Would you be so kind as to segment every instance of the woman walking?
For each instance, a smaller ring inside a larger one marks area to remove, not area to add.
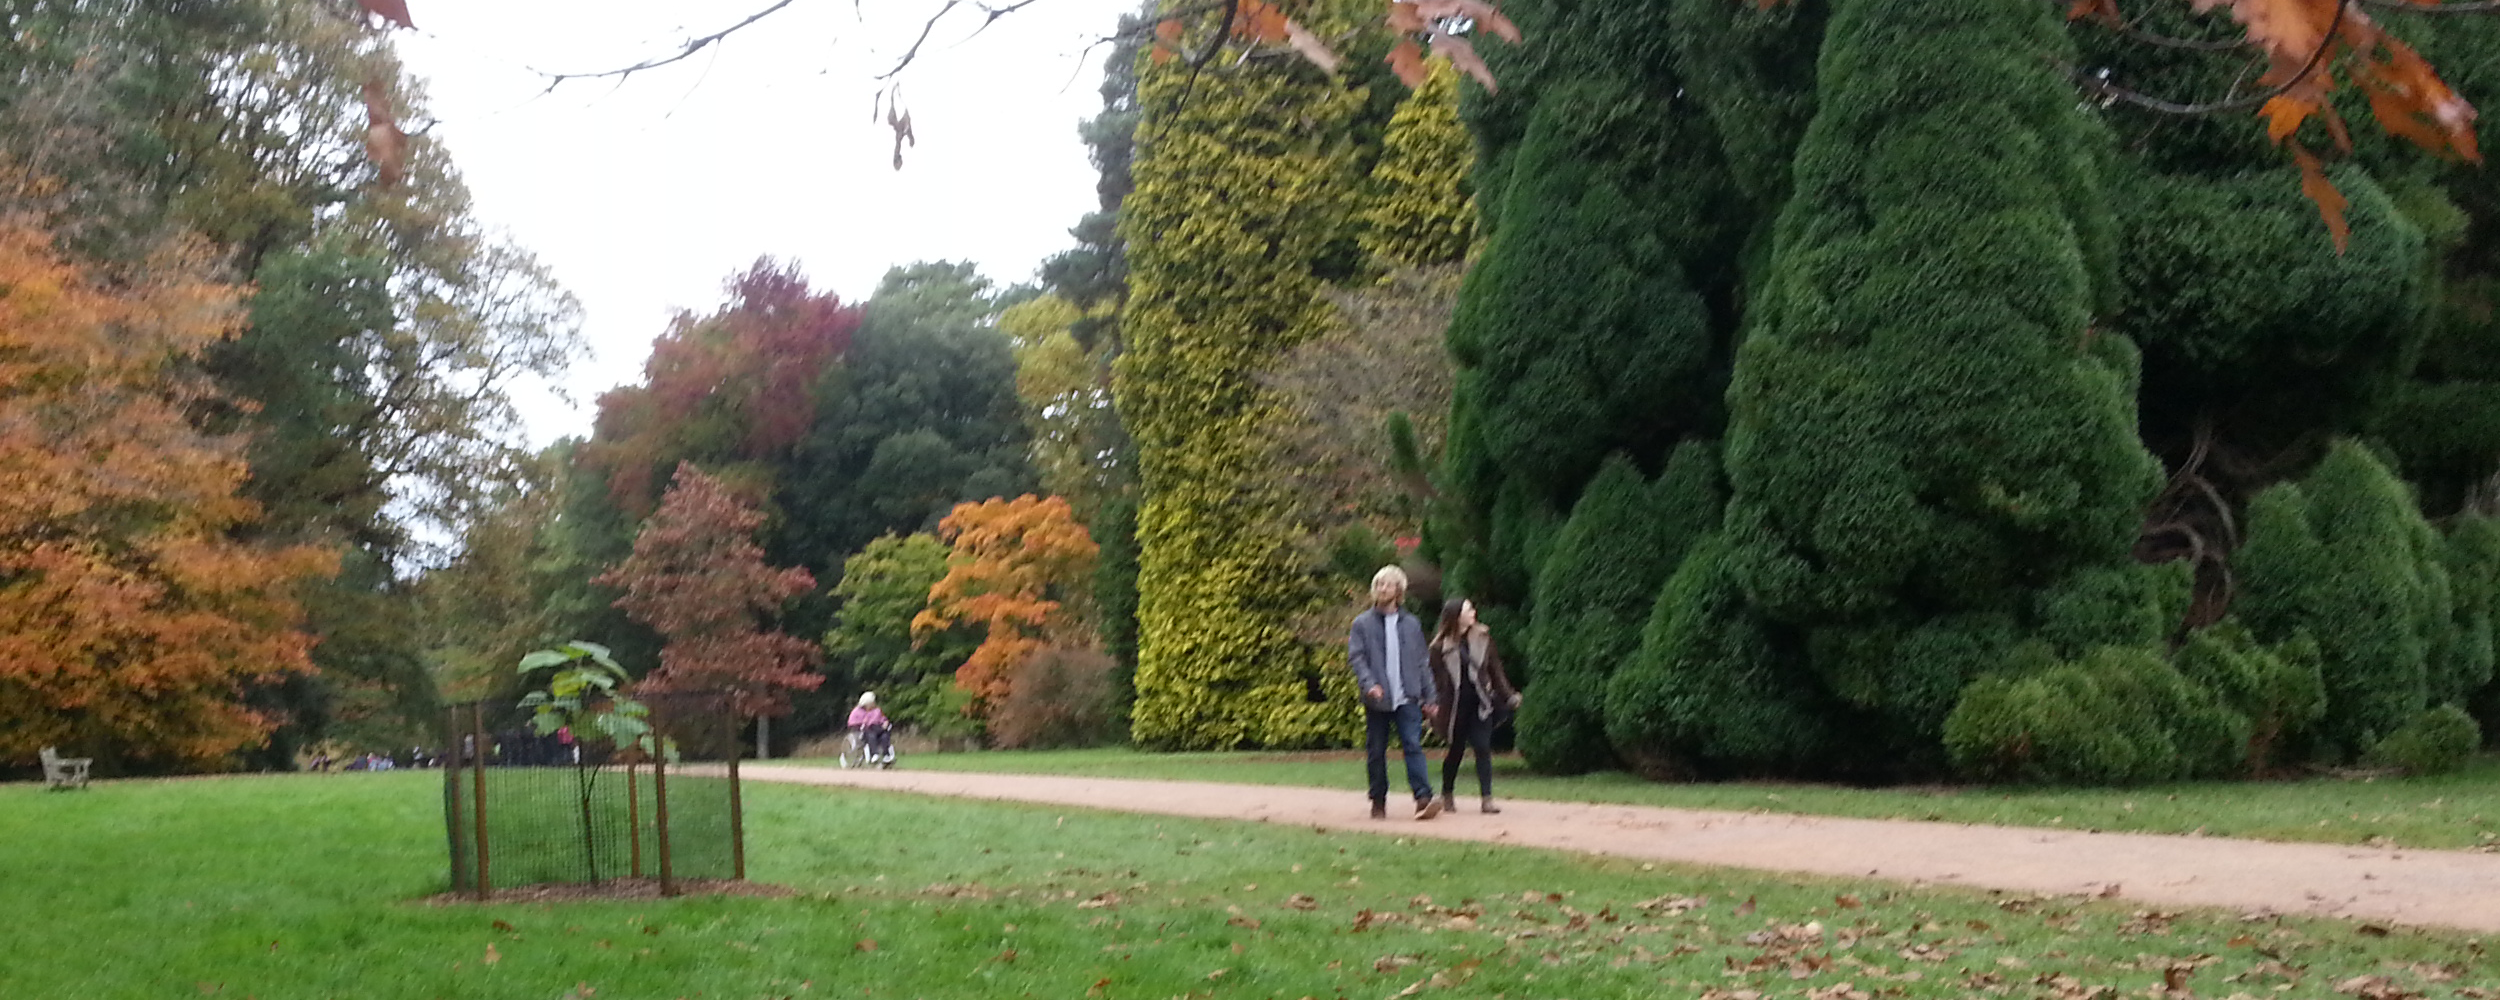
[[[1500,813],[1492,797],[1491,735],[1502,719],[1517,708],[1521,698],[1505,676],[1488,629],[1478,622],[1472,601],[1453,599],[1445,602],[1430,650],[1438,684],[1439,709],[1432,722],[1450,747],[1442,772],[1442,799],[1450,802],[1463,757],[1471,746],[1475,752],[1482,813]]]

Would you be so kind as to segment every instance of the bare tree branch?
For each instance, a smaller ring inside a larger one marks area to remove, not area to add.
[[[2284,82],[2259,94],[2200,103],[2182,103],[2154,97],[2072,67],[2068,68],[2069,75],[2086,89],[2105,97],[2164,113],[2184,115],[2203,115],[2255,108],[2304,84],[2326,64],[2327,57],[2338,43],[2338,32],[2355,0],[2338,0],[2335,13],[2324,31],[2322,40],[2298,72]]]
[[[880,81],[891,79],[908,67],[915,58],[938,22],[951,11],[961,4],[962,0],[947,0],[944,5],[922,25],[919,35],[908,49],[890,69],[874,78]]]
[[[635,73],[680,62],[723,40],[732,34],[790,6],[798,0],[777,0],[769,6],[717,32],[687,40],[677,51],[669,55],[646,60],[631,66],[603,71],[574,73],[558,73],[538,72],[549,79],[548,92],[568,81],[580,79],[617,78],[621,81]]]

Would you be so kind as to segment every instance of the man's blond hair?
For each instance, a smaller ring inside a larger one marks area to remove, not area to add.
[[[1379,569],[1374,575],[1371,582],[1371,592],[1376,595],[1380,593],[1384,584],[1393,585],[1402,597],[1408,591],[1409,583],[1406,573],[1397,565],[1387,565]]]

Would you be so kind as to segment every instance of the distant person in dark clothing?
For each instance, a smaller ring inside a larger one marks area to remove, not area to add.
[[[1478,622],[1472,601],[1454,599],[1445,601],[1431,649],[1440,701],[1434,727],[1450,748],[1442,771],[1442,798],[1450,800],[1464,755],[1471,748],[1475,751],[1482,813],[1500,813],[1492,797],[1491,734],[1522,700],[1506,677],[1488,628]]]
[[[1407,576],[1396,566],[1387,566],[1376,572],[1371,586],[1372,607],[1355,618],[1349,635],[1349,661],[1365,711],[1367,728],[1366,759],[1372,818],[1385,818],[1389,784],[1385,756],[1390,733],[1394,730],[1403,753],[1417,820],[1428,820],[1439,814],[1444,804],[1433,796],[1421,738],[1422,716],[1439,714],[1438,696],[1431,670],[1426,663],[1426,642],[1420,622],[1400,608],[1407,586]]]

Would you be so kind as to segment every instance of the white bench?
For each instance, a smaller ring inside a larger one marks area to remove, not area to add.
[[[93,760],[86,758],[65,758],[58,756],[54,747],[43,747],[39,753],[48,789],[84,788],[88,781],[88,772]]]

